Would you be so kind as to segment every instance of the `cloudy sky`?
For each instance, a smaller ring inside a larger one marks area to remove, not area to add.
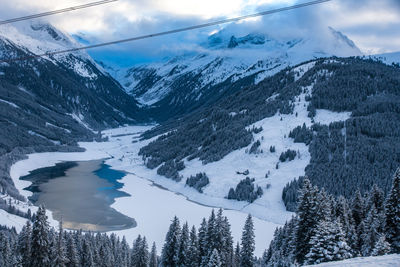
[[[296,10],[284,12],[261,18],[248,20],[243,22],[219,26],[183,33],[91,50],[90,54],[99,59],[124,66],[140,62],[146,62],[158,60],[162,57],[187,50],[191,50],[195,45],[205,41],[209,34],[226,27],[231,31],[238,35],[254,32],[262,32],[276,38],[286,39],[302,37],[320,33],[322,29],[326,29],[329,25],[347,35],[364,53],[371,54],[400,51],[400,0],[333,0],[331,2]],[[238,16],[305,2],[310,0],[118,0],[120,1],[86,9],[46,17],[51,23],[68,33],[81,36],[91,43],[95,43],[126,38],[183,27],[214,20]],[[6,19],[88,3],[96,0],[67,0],[63,1],[45,0],[1,0],[0,19]]]

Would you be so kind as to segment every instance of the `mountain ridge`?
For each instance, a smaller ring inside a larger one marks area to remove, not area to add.
[[[255,84],[289,66],[293,66],[311,59],[333,56],[358,56],[363,54],[348,37],[332,28],[327,28],[324,36],[325,40],[323,44],[318,37],[297,38],[281,41],[272,38],[267,35],[253,32],[240,37],[224,30],[220,31],[209,36],[206,42],[201,43],[194,51],[172,57],[160,62],[136,65],[131,68],[119,70],[112,70],[111,74],[125,87],[126,91],[132,95],[142,104],[154,112],[154,116],[162,121],[174,116],[178,117],[205,105],[215,102],[221,96],[232,93],[249,85]],[[158,114],[162,114],[161,118]]]

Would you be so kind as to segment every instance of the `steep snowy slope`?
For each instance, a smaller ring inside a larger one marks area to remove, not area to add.
[[[137,104],[131,96],[126,95],[118,83],[114,80],[83,51],[74,52],[55,55],[38,59],[34,59],[4,63],[0,65],[1,80],[15,86],[22,87],[37,97],[46,97],[46,103],[64,108],[66,113],[70,113],[70,116],[83,125],[96,129],[115,126],[125,123],[134,122],[139,120]],[[72,49],[78,45],[71,37],[47,23],[41,22],[26,22],[13,25],[4,25],[0,30],[0,60],[7,60],[20,57],[28,57],[34,54],[42,54],[47,52],[68,49]]]
[[[223,30],[208,37],[207,42],[201,45],[198,51],[174,57],[164,62],[145,65],[139,65],[129,69],[113,73],[114,77],[121,82],[128,92],[135,96],[143,104],[152,106],[155,112],[155,116],[162,120],[174,115],[180,115],[218,99],[223,95],[232,93],[244,87],[260,82],[266,77],[272,75],[289,66],[295,65],[310,59],[332,56],[348,56],[361,55],[360,50],[347,37],[329,27],[323,38],[314,36],[301,39],[282,41],[275,40],[263,34],[254,33],[241,37],[237,37]]]

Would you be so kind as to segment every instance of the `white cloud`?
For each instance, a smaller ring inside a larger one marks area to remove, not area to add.
[[[52,16],[46,18],[56,26],[70,33],[85,33],[94,42],[106,41],[162,31],[192,25],[206,21],[247,14],[302,2],[310,0],[121,0],[117,2]],[[348,35],[361,48],[366,52],[373,51],[386,52],[398,50],[398,30],[400,26],[400,0],[363,0],[361,6],[360,1],[336,0],[329,3],[281,13],[266,17],[245,21],[232,26],[238,30],[238,34],[243,34],[250,31],[263,31],[275,36],[300,36],[305,33],[317,32],[317,28],[331,26]],[[44,0],[14,0],[12,1],[3,1],[0,16],[5,19],[88,3],[96,0],[68,0],[64,1]],[[131,49],[133,53],[155,53],[158,47],[179,47],[179,43],[183,42],[182,47],[186,47],[186,43],[193,43],[204,37],[203,35],[226,25],[193,32],[129,44],[125,44],[122,49],[127,50]],[[108,49],[121,49],[116,46]]]

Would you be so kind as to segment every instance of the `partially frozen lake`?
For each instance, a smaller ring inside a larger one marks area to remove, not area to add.
[[[135,220],[121,213],[110,207],[114,203],[116,198],[129,196],[130,195],[120,190],[124,185],[118,181],[125,176],[125,173],[111,169],[109,165],[104,164],[104,160],[93,160],[80,162],[70,161],[57,163],[55,166],[42,168],[31,171],[28,175],[21,177],[20,179],[33,183],[24,189],[33,193],[29,198],[35,205],[43,205],[52,212],[54,219],[63,221],[63,226],[68,229],[78,230],[79,229],[90,231],[111,231],[128,229],[136,226]]]

